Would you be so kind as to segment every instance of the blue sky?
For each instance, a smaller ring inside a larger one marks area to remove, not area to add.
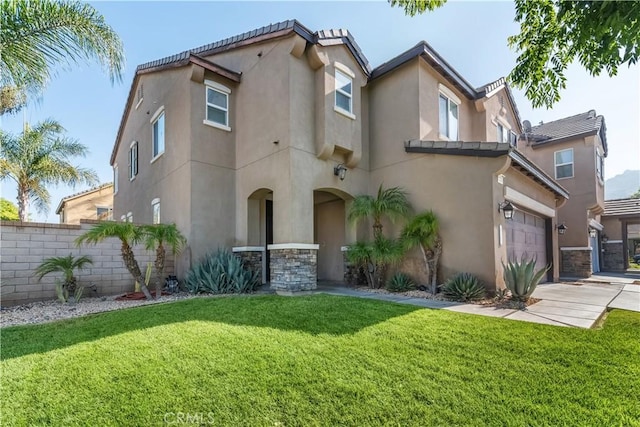
[[[507,47],[507,37],[518,32],[518,26],[514,21],[514,7],[512,2],[450,2],[435,12],[411,18],[404,15],[401,9],[391,8],[386,1],[360,2],[102,2],[92,3],[119,34],[124,42],[127,63],[122,83],[113,85],[98,65],[86,64],[59,70],[40,100],[29,105],[24,114],[2,117],[2,128],[17,133],[22,127],[23,118],[32,123],[52,116],[68,130],[68,136],[78,139],[90,148],[90,156],[77,162],[96,170],[102,182],[112,181],[112,174],[109,159],[135,69],[138,64],[170,55],[272,23],[295,18],[313,31],[331,28],[348,28],[374,68],[424,39],[475,87],[509,74],[517,56]],[[568,88],[562,94],[562,100],[551,110],[534,110],[521,92],[515,91],[516,101],[522,117],[534,123],[545,122],[594,109],[606,119],[609,150],[604,176],[608,179],[629,169],[640,169],[640,68],[623,66],[616,77],[591,77],[577,65],[572,65],[568,73]],[[51,187],[52,202],[48,216],[31,210],[34,221],[59,222],[54,210],[61,198],[86,188]],[[2,196],[15,202],[16,190],[11,180],[2,183]]]

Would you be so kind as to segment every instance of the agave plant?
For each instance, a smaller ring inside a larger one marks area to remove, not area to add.
[[[543,277],[550,268],[550,266],[546,266],[535,272],[536,258],[528,260],[523,255],[520,261],[516,259],[507,263],[507,266],[503,263],[505,285],[511,292],[513,300],[520,301],[527,301]]]
[[[215,294],[238,293],[245,293],[254,291],[260,285],[259,276],[259,272],[250,270],[245,267],[240,259],[227,250],[223,249],[204,257],[200,263],[195,266],[187,273],[186,281],[186,285],[190,293],[211,293]]]
[[[415,289],[415,284],[411,278],[407,274],[400,272],[396,272],[387,283],[385,289],[391,292],[404,292],[409,291]]]
[[[40,281],[45,275],[58,272],[63,273],[63,280],[59,285],[61,292],[57,292],[60,299],[66,302],[70,294],[77,298],[77,281],[74,275],[74,270],[82,270],[85,266],[93,263],[92,259],[86,256],[74,257],[71,253],[67,256],[63,257],[52,257],[45,259],[35,271],[35,274]]]
[[[470,301],[482,299],[485,294],[485,288],[476,277],[468,273],[461,273],[448,280],[443,287],[443,294],[449,298],[461,301]]]

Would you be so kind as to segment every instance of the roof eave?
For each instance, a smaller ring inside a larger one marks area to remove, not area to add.
[[[573,139],[582,138],[595,135],[599,132],[595,129],[590,131],[572,135],[560,138],[550,139],[533,143],[531,146],[534,149],[541,146],[552,143],[559,143],[568,141]]]
[[[531,175],[534,180],[540,183],[544,186],[558,195],[566,199],[569,199],[569,192],[560,185],[552,178],[518,151],[513,148],[509,151],[508,155],[512,161],[517,163]]]

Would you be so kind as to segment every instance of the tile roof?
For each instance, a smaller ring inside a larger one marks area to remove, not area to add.
[[[488,142],[450,141],[432,141],[410,140],[405,142],[405,151],[408,153],[418,153],[452,155],[483,157],[495,158],[507,155],[512,161],[512,166],[538,183],[561,197],[569,199],[569,192],[545,172],[532,162],[520,152],[508,143]]]
[[[113,186],[113,182],[109,182],[107,183],[101,184],[97,186],[77,193],[72,194],[61,199],[61,200],[56,210],[56,214],[58,214],[62,208],[65,202],[69,201],[78,197],[86,195],[109,187],[109,186]]]
[[[530,130],[525,129],[525,135],[533,142],[532,146],[536,146],[580,136],[594,135],[602,131],[603,147],[607,156],[606,127],[603,115],[596,115],[595,109],[590,111],[531,127]]]
[[[602,216],[628,216],[630,215],[640,217],[640,199],[626,198],[627,199],[605,200],[605,210]]]

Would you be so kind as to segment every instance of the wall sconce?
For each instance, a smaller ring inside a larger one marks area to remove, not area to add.
[[[556,229],[557,229],[559,234],[562,235],[564,235],[568,227],[563,223],[556,225]]]
[[[498,210],[499,212],[502,211],[505,219],[510,220],[513,218],[514,211],[515,209],[513,205],[508,201],[506,201],[502,203],[499,203]]]
[[[597,230],[595,229],[590,229],[589,234],[591,238],[593,238],[597,237]]]
[[[607,243],[609,239],[607,235],[602,233],[601,238],[602,243]]]
[[[347,169],[343,164],[338,164],[338,165],[334,167],[334,175],[340,177],[338,178],[342,181],[344,180],[346,175]]]

